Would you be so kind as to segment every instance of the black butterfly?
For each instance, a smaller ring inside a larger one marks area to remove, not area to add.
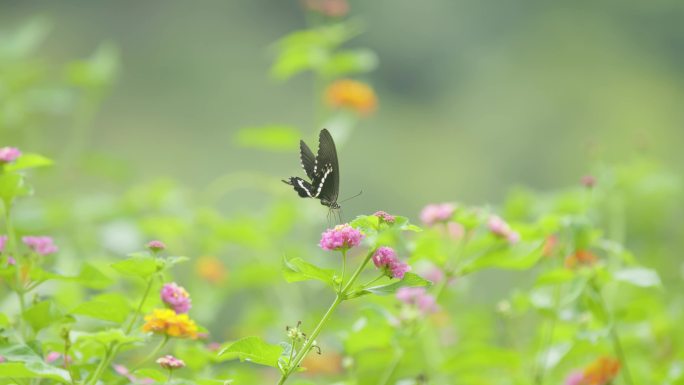
[[[298,177],[291,177],[283,182],[293,187],[300,197],[319,199],[322,205],[328,206],[331,210],[340,209],[340,206],[337,202],[339,190],[339,168],[337,154],[335,144],[331,135],[327,129],[322,129],[319,135],[319,144],[317,157],[316,157],[304,141],[300,140],[300,158],[302,167],[311,182]]]

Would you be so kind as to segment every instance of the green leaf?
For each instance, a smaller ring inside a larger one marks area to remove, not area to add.
[[[36,331],[40,330],[60,320],[64,316],[53,301],[48,300],[37,303],[23,312],[23,317],[31,326]]]
[[[554,285],[568,282],[573,280],[575,276],[574,272],[568,269],[561,268],[548,271],[543,273],[538,276],[536,281],[536,285]]]
[[[128,344],[145,340],[141,337],[129,336],[120,328],[110,329],[93,333],[74,331],[70,334],[75,341],[80,343],[95,342],[101,346],[108,346],[112,343],[124,344]]]
[[[310,280],[318,280],[324,282],[329,285],[334,287],[334,279],[335,271],[330,269],[324,269],[307,262],[300,258],[294,258],[288,261],[283,255],[283,273],[287,282],[296,282]]]
[[[219,356],[228,353],[236,353],[241,362],[248,361],[259,364],[278,368],[278,361],[283,351],[283,346],[268,344],[259,337],[252,336],[241,339],[235,342],[219,353]]]
[[[74,314],[83,315],[98,319],[115,322],[116,323],[123,323],[130,314],[132,308],[127,298],[121,294],[115,293],[108,293],[96,297],[90,301],[81,304],[70,312]]]
[[[73,279],[78,283],[86,287],[96,289],[103,289],[109,286],[113,283],[113,280],[103,273],[98,269],[92,265],[88,263],[84,263],[78,275]]]
[[[21,196],[29,195],[31,191],[25,184],[23,176],[16,173],[2,173],[0,176],[0,199],[2,199],[7,208],[15,198]]]
[[[628,283],[640,287],[660,287],[662,283],[658,274],[655,270],[637,267],[638,268],[629,268],[623,269],[613,272],[613,279],[617,281]]]
[[[53,161],[50,159],[41,155],[30,153],[23,153],[15,162],[5,165],[5,171],[14,171],[33,168],[49,166],[53,165]]]
[[[347,50],[334,53],[325,63],[321,69],[322,74],[328,77],[335,78],[347,75],[353,74],[370,72],[376,68],[378,63],[377,55],[372,51],[368,49],[358,49],[354,50]]]
[[[142,378],[150,378],[158,382],[163,383],[168,379],[168,373],[165,373],[159,370],[150,368],[140,369],[134,372],[135,377]]]
[[[143,278],[147,278],[159,271],[160,271],[163,266],[163,262],[159,261],[155,258],[151,256],[137,256],[137,255],[121,261],[113,263],[111,267],[121,274],[127,276],[135,276]]]
[[[509,247],[505,246],[486,253],[482,256],[478,257],[471,261],[463,267],[461,274],[467,274],[487,268],[493,268],[513,270],[525,270],[530,268],[535,265],[542,256],[542,246],[541,242],[520,244]]]
[[[405,274],[404,279],[388,284],[367,288],[357,292],[353,292],[350,296],[351,299],[365,294],[388,295],[394,294],[399,288],[406,287],[430,287],[433,283],[411,272]]]
[[[44,362],[44,359],[26,345],[6,345],[0,347],[0,355],[7,361],[0,364],[0,378],[41,378],[48,379],[62,383],[69,383],[70,376],[67,371],[50,365]]]
[[[237,144],[242,147],[259,149],[273,151],[284,151],[289,152],[297,148],[302,133],[295,127],[283,125],[270,125],[268,126],[242,128],[235,133],[234,139]]]

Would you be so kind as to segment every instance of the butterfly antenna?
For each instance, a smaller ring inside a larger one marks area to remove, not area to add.
[[[351,197],[345,199],[339,202],[340,203],[342,203],[357,197],[361,195],[362,195],[363,191],[361,190],[359,193]]]

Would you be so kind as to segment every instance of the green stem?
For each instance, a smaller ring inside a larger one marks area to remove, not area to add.
[[[109,364],[115,355],[118,350],[118,345],[112,344],[105,349],[105,354],[95,371],[94,371],[92,376],[86,383],[86,385],[92,385],[96,384],[99,379],[102,375],[105,369]]]
[[[142,309],[151,289],[153,281],[155,276],[153,275],[148,281],[147,285],[142,298],[130,322],[130,323],[126,329],[125,334],[129,335]]]
[[[169,340],[169,336],[165,335],[163,339],[152,352],[141,361],[132,369],[129,371],[132,373],[139,369],[144,365],[151,359],[158,355],[160,350],[166,345]]]
[[[383,375],[382,380],[377,385],[387,385],[397,368],[404,354],[404,350],[400,348],[399,349],[393,360],[388,368]]]
[[[281,385],[285,383],[289,377],[299,366],[312,347],[314,342],[326,323],[340,303],[344,301],[348,295],[348,291],[357,279],[371,258],[376,249],[372,249],[368,254],[360,265],[352,275],[347,283],[340,292],[336,295],[335,299],[326,312],[322,317],[305,343],[295,356],[294,360],[288,364],[288,368],[282,375],[277,384]]]
[[[18,318],[17,325],[22,340],[26,341],[25,329],[23,319],[23,314],[25,310],[25,300],[24,296],[25,292],[22,282],[20,262],[15,230],[11,218],[11,204],[5,203],[4,209],[8,248],[11,252],[12,257],[15,259],[15,286],[14,288],[17,294],[20,314]]]
[[[344,279],[346,271],[346,259],[347,250],[343,248],[342,253],[343,259],[342,266],[342,270],[338,294],[342,293],[342,289],[344,284]]]
[[[626,384],[629,385],[633,385],[631,374],[627,363],[626,356],[622,347],[616,325],[611,313],[609,312],[606,304],[598,288],[594,283],[590,284],[590,285],[600,306],[605,318],[609,324],[608,327],[613,348],[623,370],[621,371]]]

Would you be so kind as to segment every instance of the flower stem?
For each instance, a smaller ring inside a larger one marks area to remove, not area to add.
[[[166,345],[169,340],[169,336],[165,335],[163,339],[157,346],[153,351],[137,364],[134,368],[130,370],[131,373],[134,372],[139,369],[144,365],[151,359],[158,355],[159,351]]]
[[[114,343],[106,347],[104,356],[101,360],[95,371],[94,371],[92,376],[86,383],[86,385],[92,385],[96,384],[99,379],[102,375],[105,369],[109,364],[115,355],[118,350],[118,345]]]
[[[322,317],[302,347],[297,353],[294,358],[289,364],[287,369],[282,375],[277,384],[280,385],[284,384],[292,373],[297,369],[312,347],[314,342],[326,323],[340,303],[345,300],[351,287],[358,278],[362,271],[368,263],[376,249],[372,249],[368,254],[363,261],[352,275],[347,283],[336,296],[335,299],[326,312]]]
[[[343,248],[342,253],[343,260],[342,265],[342,270],[339,288],[338,294],[342,292],[342,290],[344,283],[344,279],[346,271],[346,264],[347,250]]]
[[[5,203],[4,210],[7,235],[8,249],[11,251],[12,255],[15,259],[15,263],[14,267],[16,272],[15,279],[16,280],[14,290],[16,291],[18,299],[19,311],[20,312],[17,323],[17,328],[22,339],[26,341],[25,329],[23,319],[23,314],[25,310],[25,300],[24,296],[25,292],[22,281],[21,273],[21,269],[15,230],[12,222],[11,213],[11,204]]]
[[[140,314],[142,309],[151,289],[154,278],[154,274],[148,281],[146,288],[139,304],[130,322],[130,323],[126,329],[125,334],[129,335],[137,319]]]

